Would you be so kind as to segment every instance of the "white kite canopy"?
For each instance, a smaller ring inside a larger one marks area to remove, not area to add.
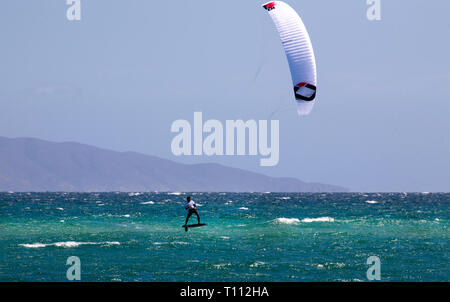
[[[273,1],[262,5],[268,12],[274,22],[280,36],[287,58],[291,73],[297,105],[297,110],[299,115],[308,115],[311,111],[315,101],[317,80],[315,58],[311,42],[305,26],[298,14],[287,4],[281,1]]]

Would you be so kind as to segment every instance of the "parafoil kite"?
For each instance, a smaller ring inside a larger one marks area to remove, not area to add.
[[[311,42],[305,26],[297,12],[287,4],[281,1],[273,1],[262,5],[268,12],[272,19],[280,36],[286,55],[290,69],[293,83],[294,92],[297,104],[297,111],[299,115],[306,115],[310,113],[315,102],[317,79],[315,58]]]

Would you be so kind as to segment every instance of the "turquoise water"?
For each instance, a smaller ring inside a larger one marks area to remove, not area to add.
[[[186,194],[145,193],[141,194],[113,193],[90,194],[84,193],[0,193],[0,281],[66,281],[66,258],[77,255],[81,261],[81,281],[367,281],[366,272],[369,267],[366,263],[368,256],[378,256],[381,261],[381,281],[450,281],[449,246],[449,220],[450,194],[402,193],[351,193],[315,194],[259,193],[249,194],[227,193],[190,193],[197,204],[203,222],[209,225],[185,232],[183,227],[186,212],[182,207]],[[197,221],[194,215],[189,222]]]

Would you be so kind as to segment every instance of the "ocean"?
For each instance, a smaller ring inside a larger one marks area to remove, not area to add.
[[[187,213],[183,206],[187,193],[0,193],[0,281],[67,281],[66,273],[70,266],[66,262],[68,257],[75,256],[80,259],[81,281],[256,281],[368,281],[367,272],[371,265],[367,263],[368,257],[375,256],[380,260],[380,281],[450,281],[449,226],[450,193],[199,193],[188,193],[197,204],[201,220],[206,226],[190,229],[187,233],[182,227]],[[189,223],[196,223],[196,216],[192,215]]]

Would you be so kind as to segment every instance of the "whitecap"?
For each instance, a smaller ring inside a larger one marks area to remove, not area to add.
[[[256,261],[256,262],[250,265],[250,267],[256,267],[261,266],[267,264],[264,262],[260,261]]]
[[[71,241],[67,241],[65,242],[57,242],[51,245],[53,245],[59,247],[71,248],[72,247],[77,247],[84,244],[94,244],[90,242],[79,242]]]
[[[378,202],[379,201],[372,200],[369,200],[365,201],[366,203],[371,204],[377,204]]]
[[[181,195],[185,193],[177,192],[171,192],[166,194],[171,195]]]
[[[344,263],[338,263],[340,262],[334,263],[332,262],[328,263],[329,262],[325,263],[326,266],[330,268],[342,268],[346,266],[346,264]]]
[[[243,210],[249,210],[249,208],[245,207],[241,207],[238,209]]]
[[[56,208],[57,210],[64,211],[64,208],[61,208],[60,207]]]
[[[315,222],[334,222],[334,218],[330,217],[320,217],[318,218],[306,218],[302,219],[302,222],[306,223]]]
[[[79,242],[71,241],[67,241],[65,242],[58,242],[51,245],[53,245],[59,247],[63,247],[68,248],[77,247],[83,245],[120,245],[120,243],[116,241],[97,242]]]
[[[31,244],[19,244],[19,246],[22,246],[28,248],[37,248],[46,247],[47,245],[48,244],[38,243],[35,243]]]
[[[275,221],[279,223],[286,224],[296,224],[300,222],[298,218],[287,218],[281,217],[283,218],[276,218]]]
[[[127,194],[129,195],[128,196],[132,197],[133,196],[138,196],[142,194],[143,193],[135,192],[131,192]]]
[[[24,244],[18,244],[21,246],[28,248],[39,248],[51,246],[70,248],[77,247],[83,245],[120,245],[120,242],[115,241],[97,242],[82,242],[70,241],[66,241],[64,242],[59,242],[46,244],[42,243]]]
[[[189,243],[188,242],[178,241],[174,241],[173,244],[188,245]]]
[[[154,204],[154,202],[153,201],[150,201],[146,202],[141,202],[140,204],[146,205],[149,204]]]
[[[111,245],[120,245],[120,242],[116,241],[107,241],[99,244],[108,245],[108,246]]]
[[[216,269],[220,269],[226,266],[228,266],[232,264],[230,263],[225,263],[223,264],[217,264],[213,265]]]

